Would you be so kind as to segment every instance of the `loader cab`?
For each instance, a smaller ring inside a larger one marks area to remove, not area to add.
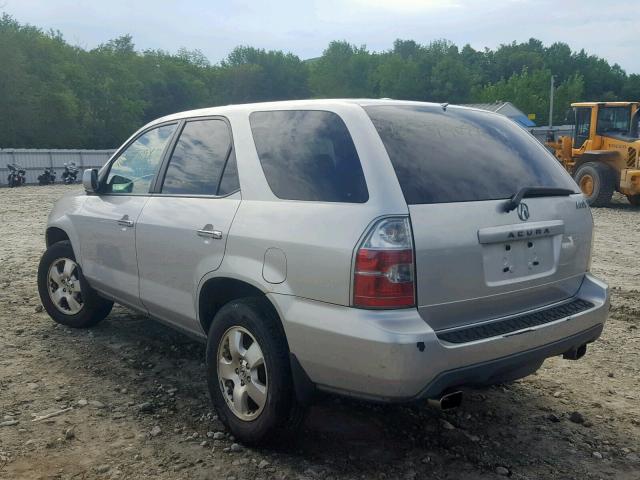
[[[635,102],[586,102],[572,104],[574,115],[573,148],[577,150],[592,149],[601,149],[604,137],[616,139],[627,142],[638,139],[639,104]]]
[[[628,133],[630,129],[631,109],[631,105],[615,106],[605,106],[597,107],[597,133],[600,135],[605,135],[613,133]]]
[[[627,104],[623,105],[607,105],[597,106],[597,122],[596,135],[605,136],[625,140],[631,136],[632,104]]]
[[[575,117],[573,136],[573,144],[574,148],[579,149],[583,147],[591,135],[592,118],[593,114],[593,107],[585,106],[576,106],[574,109],[574,119]]]

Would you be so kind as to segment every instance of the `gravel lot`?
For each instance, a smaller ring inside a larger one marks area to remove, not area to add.
[[[593,271],[613,287],[612,313],[602,338],[590,347],[586,357],[577,362],[550,359],[536,375],[509,385],[468,392],[461,408],[452,413],[442,413],[423,406],[374,406],[332,397],[323,398],[312,408],[304,429],[292,444],[259,449],[244,449],[227,436],[211,408],[204,380],[204,346],[182,335],[117,306],[107,320],[91,331],[73,330],[54,324],[41,309],[35,283],[37,263],[44,248],[44,226],[52,203],[72,187],[60,186],[0,189],[0,478],[245,479],[287,479],[436,478],[465,479],[510,477],[517,479],[640,479],[640,212],[619,198],[611,208],[594,210],[596,233]],[[33,420],[61,409],[66,412],[48,419]]]

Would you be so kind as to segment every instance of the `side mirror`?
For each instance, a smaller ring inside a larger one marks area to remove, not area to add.
[[[83,173],[82,181],[84,188],[87,193],[96,193],[98,189],[98,169],[85,169]]]

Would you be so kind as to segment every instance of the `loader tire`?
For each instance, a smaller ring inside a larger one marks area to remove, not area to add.
[[[616,184],[616,174],[614,170],[606,164],[594,162],[587,162],[579,167],[573,177],[583,193],[588,204],[593,207],[600,207],[608,205],[612,197]]]

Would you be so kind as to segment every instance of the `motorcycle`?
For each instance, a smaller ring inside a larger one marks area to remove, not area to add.
[[[38,176],[38,179],[39,185],[45,185],[54,184],[56,179],[56,174],[53,168],[47,167],[49,168],[45,168],[44,173]]]
[[[8,184],[10,188],[17,187],[24,185],[26,180],[25,176],[27,171],[22,167],[15,163],[13,164],[7,164],[9,171],[8,180]]]
[[[76,182],[78,177],[79,169],[73,161],[68,163],[64,163],[64,171],[62,175],[63,183],[66,184],[72,184]]]

